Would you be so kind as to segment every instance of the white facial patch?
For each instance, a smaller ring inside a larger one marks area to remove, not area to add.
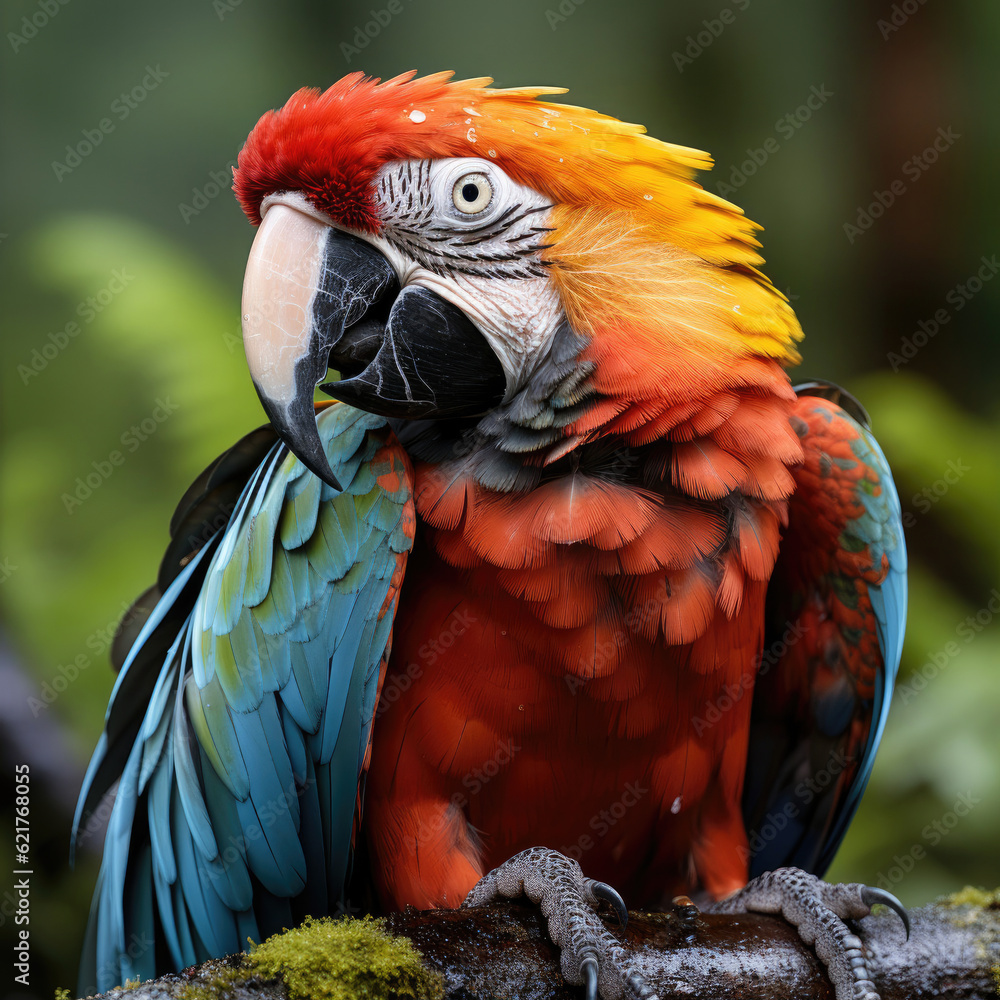
[[[548,241],[550,200],[531,188],[515,183],[491,161],[477,158],[402,161],[384,166],[375,181],[377,207],[384,226],[378,237],[363,237],[386,256],[403,285],[423,285],[464,312],[489,342],[507,373],[509,399],[521,386],[547,352],[548,345],[564,314],[540,254]]]

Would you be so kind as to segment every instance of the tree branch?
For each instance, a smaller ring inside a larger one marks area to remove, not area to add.
[[[634,913],[622,937],[661,1000],[833,1000],[833,992],[815,955],[799,941],[794,930],[779,918],[761,915],[699,915],[691,927],[679,915]],[[531,906],[505,903],[475,910],[409,911],[386,917],[386,930],[410,939],[430,967],[442,973],[445,1000],[581,1000],[582,988],[567,986],[560,977],[557,950],[548,939],[541,914]],[[898,917],[885,911],[860,922],[874,980],[884,1000],[996,999],[1000,982],[1000,893],[966,891],[911,912],[912,933],[907,943]],[[180,995],[228,1000],[288,1000],[283,985],[252,980],[234,984],[228,971],[241,966],[236,956],[130,989],[110,991],[106,1000],[163,1000]],[[226,972],[220,987],[219,971]]]

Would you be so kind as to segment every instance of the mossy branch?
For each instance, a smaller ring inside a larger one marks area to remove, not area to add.
[[[406,912],[375,920],[318,921],[271,939],[249,955],[210,962],[183,973],[105,994],[106,1000],[335,1000],[348,998],[438,1000],[581,1000],[582,988],[567,986],[559,975],[558,956],[536,908],[503,903],[478,910]],[[730,916],[699,915],[692,926],[679,915],[633,913],[623,938],[634,952],[637,965],[664,1000],[834,1000],[832,990],[816,958],[782,919],[762,915]],[[1000,894],[966,890],[911,913],[912,933],[907,943],[897,916],[883,912],[860,921],[874,979],[884,1000],[930,1000],[936,998],[983,1000],[1000,996]]]

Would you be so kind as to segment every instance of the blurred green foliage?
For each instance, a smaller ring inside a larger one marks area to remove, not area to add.
[[[1000,247],[993,174],[1000,133],[996,108],[1000,8],[984,0],[924,6],[887,34],[893,3],[754,3],[579,0],[406,0],[388,24],[369,30],[378,0],[324,3],[319,0],[190,0],[154,7],[111,0],[65,2],[50,17],[35,0],[10,0],[2,13],[7,50],[0,62],[3,191],[0,243],[4,465],[0,483],[0,616],[40,697],[33,710],[57,721],[67,739],[67,769],[79,775],[99,732],[113,677],[106,662],[110,634],[123,609],[154,577],[174,503],[203,465],[262,419],[238,342],[241,277],[252,233],[221,180],[257,117],[303,84],[326,85],[355,68],[386,77],[411,68],[495,76],[500,84],[564,84],[570,100],[646,124],[654,135],[711,150],[719,165],[705,185],[730,184],[750,217],[766,224],[767,271],[790,295],[806,330],[804,372],[841,381],[863,400],[897,476],[911,547],[911,615],[897,700],[868,794],[831,875],[884,883],[911,905],[964,883],[1000,884],[999,629],[989,608],[1000,582],[1000,534],[997,529],[1000,425],[996,404],[1000,287],[987,284],[957,308],[947,296]],[[92,837],[73,876],[64,865],[70,803],[62,802],[38,834],[47,868],[33,898],[35,996],[72,983],[98,845]],[[954,127],[960,138],[852,243],[843,228],[927,146],[939,127]],[[949,315],[938,332],[893,372],[887,360],[940,307]],[[782,127],[817,86],[833,94],[798,125]],[[97,128],[104,137],[68,171],[74,149]],[[737,13],[719,34],[711,30],[726,5]],[[10,868],[6,834],[0,836],[0,869]],[[143,88],[151,67],[163,82]],[[120,102],[138,86],[143,99]]]

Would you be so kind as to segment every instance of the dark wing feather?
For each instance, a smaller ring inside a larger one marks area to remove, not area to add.
[[[906,556],[899,501],[886,460],[870,432],[856,418],[865,414],[858,406],[844,406],[844,391],[812,383],[801,388],[792,421],[805,450],[805,463],[795,471],[797,489],[789,507],[789,522],[769,589],[765,644],[754,693],[744,806],[751,851],[751,876],[789,864],[822,875],[830,864],[867,785],[886,720],[902,647],[906,610]]]

